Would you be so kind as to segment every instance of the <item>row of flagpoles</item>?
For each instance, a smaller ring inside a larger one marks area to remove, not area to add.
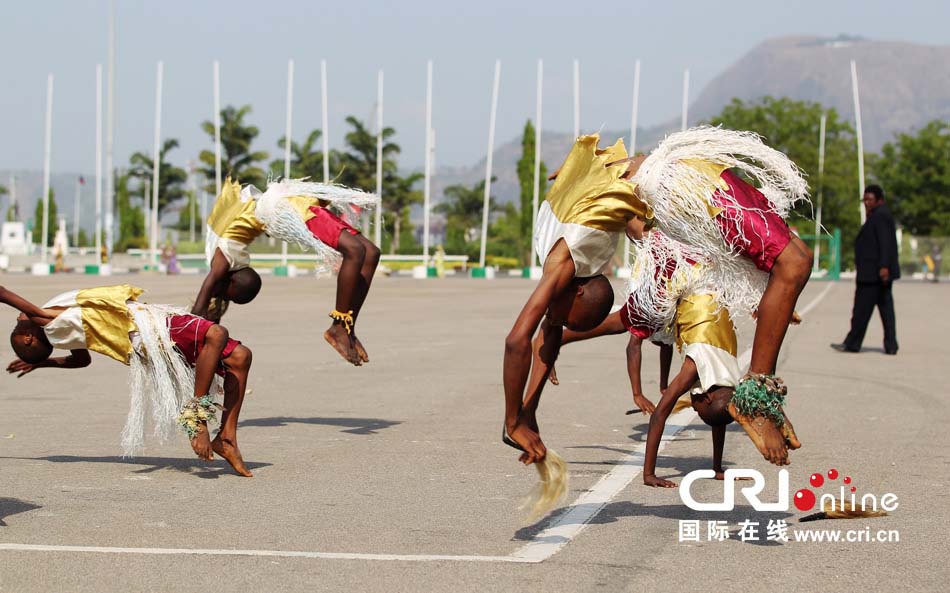
[[[102,87],[103,69],[100,63],[96,68],[96,185],[95,232],[96,252],[100,253],[102,229],[106,230],[106,248],[110,256],[113,233],[114,192],[112,175],[105,175],[105,208],[103,208],[102,167],[103,146]],[[151,195],[146,197],[146,224],[152,261],[156,263],[160,229],[158,201],[160,187],[162,91],[164,74],[164,62],[158,61],[156,74],[155,117]],[[430,59],[426,64],[424,193],[423,210],[423,258],[428,263],[430,252],[429,229],[431,202],[431,183],[435,138],[432,122],[433,63]],[[495,131],[502,63],[496,59],[491,93],[479,267],[485,267],[486,249],[491,187]],[[49,230],[48,210],[52,140],[53,75],[49,74],[47,80],[43,182],[42,259],[47,262],[47,241]],[[220,64],[216,59],[212,65],[216,192],[220,194],[222,183]],[[533,212],[538,210],[540,177],[542,118],[543,62],[538,59],[536,96]],[[109,73],[107,87],[106,144],[105,171],[112,171],[114,70],[113,24],[110,18]],[[377,72],[376,125],[377,155],[376,192],[382,198],[383,106],[383,70]],[[290,177],[293,100],[294,62],[288,60],[284,167],[284,177]],[[328,112],[327,69],[326,60],[321,60],[321,78],[323,157],[323,182],[329,181]],[[851,61],[851,72],[857,135],[860,198],[864,188],[863,140],[856,64]],[[633,93],[629,153],[635,155],[640,85],[640,60],[635,60],[633,76]],[[573,64],[574,136],[581,134],[580,113],[580,67],[578,59]],[[822,215],[820,179],[823,172],[825,119],[822,115],[819,147],[819,190],[816,216],[819,229]],[[685,130],[688,122],[689,69],[683,75],[681,129]],[[375,243],[381,244],[381,208],[376,211],[373,223]],[[282,248],[283,264],[287,263],[287,247],[285,243]],[[624,264],[629,267],[629,249],[626,249]],[[865,211],[861,208],[861,219],[863,224]]]

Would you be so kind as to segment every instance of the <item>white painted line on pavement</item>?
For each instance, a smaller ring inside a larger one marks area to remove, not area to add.
[[[257,550],[110,547],[0,543],[0,551],[161,555],[236,556],[301,558],[315,559],[423,562],[441,561],[476,562],[541,563],[557,553],[575,538],[607,504],[629,485],[642,470],[645,442],[617,461],[617,466],[604,476],[591,488],[582,494],[550,525],[533,537],[531,541],[507,556],[384,554]],[[660,451],[698,415],[691,408],[669,417],[660,445]],[[808,314],[830,291],[835,284],[829,282],[822,292],[799,312],[803,316]],[[748,348],[740,356],[740,365],[747,364],[752,348]]]
[[[508,562],[517,563],[533,562],[511,556],[445,555],[368,554],[358,553],[257,550],[206,549],[114,547],[56,545],[47,545],[0,543],[0,551],[97,553],[112,554],[171,555],[280,557],[295,558],[346,560],[422,561]]]

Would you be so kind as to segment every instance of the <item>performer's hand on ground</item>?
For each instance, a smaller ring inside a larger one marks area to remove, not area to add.
[[[639,407],[640,411],[645,415],[649,415],[653,413],[655,409],[655,405],[647,398],[642,394],[634,394],[633,399],[635,406]]]
[[[508,430],[508,436],[526,451],[520,456],[519,460],[526,465],[543,460],[546,454],[546,449],[537,431],[529,427],[526,422],[521,422],[512,430]]]
[[[643,481],[645,486],[664,488],[676,488],[677,484],[673,482],[659,478],[654,475],[644,475]]]
[[[6,370],[9,374],[18,373],[17,378],[19,378],[33,371],[36,367],[19,359],[10,362]]]

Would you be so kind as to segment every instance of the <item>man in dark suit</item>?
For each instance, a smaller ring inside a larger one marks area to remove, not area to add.
[[[868,185],[862,199],[868,217],[855,239],[856,288],[850,331],[842,344],[831,344],[832,348],[845,352],[860,352],[867,327],[875,307],[879,308],[884,330],[884,353],[893,355],[897,353],[898,345],[896,337],[895,316],[892,292],[893,281],[900,277],[895,222],[884,200],[884,192],[879,185]]]

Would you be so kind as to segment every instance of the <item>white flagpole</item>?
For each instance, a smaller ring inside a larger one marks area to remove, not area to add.
[[[76,181],[74,201],[74,217],[73,240],[73,245],[78,247],[79,239],[79,231],[80,219],[79,212],[81,193],[81,188],[80,177]]]
[[[819,259],[821,243],[820,241],[822,230],[822,212],[823,190],[823,183],[825,152],[826,118],[826,114],[822,113],[820,120],[819,156],[818,165],[818,186],[817,207],[815,231],[816,241],[813,256],[813,270],[817,271],[819,268]]]
[[[641,63],[638,58],[635,62],[632,110],[629,155],[633,157],[636,153],[636,146],[638,119],[638,110],[640,79],[640,71]],[[630,269],[630,239],[625,235],[625,244],[623,260],[624,264],[624,268]]]
[[[681,122],[681,131],[687,130],[688,120],[689,85],[689,70],[688,68],[684,70],[683,83],[682,111]]]
[[[486,173],[484,189],[483,214],[482,222],[479,267],[484,268],[485,264],[488,225],[491,189],[491,179],[493,156],[493,150],[496,120],[501,65],[500,60],[496,60],[494,74],[494,80],[492,89],[488,144],[486,163]]]
[[[576,139],[580,133],[580,75],[579,60],[574,59],[573,64],[573,95],[574,117],[574,138]]]
[[[323,183],[329,183],[329,143],[328,120],[328,100],[326,60],[321,60],[321,86],[322,108],[322,126],[323,148]]]
[[[855,114],[858,155],[859,199],[859,203],[860,219],[863,226],[866,219],[866,215],[863,205],[863,199],[865,184],[863,143],[862,124],[856,63],[853,59],[851,62],[851,73]]]
[[[213,94],[215,149],[215,180],[216,196],[220,195],[222,190],[222,157],[221,136],[220,129],[221,125],[220,88],[220,69],[218,60],[214,60],[213,65]]]
[[[159,61],[157,66],[156,81],[155,123],[154,134],[152,184],[151,231],[152,229],[150,245],[152,266],[158,266],[158,247],[160,230],[159,219],[159,210],[160,170],[162,158],[161,151],[161,119],[163,75],[163,62]]]
[[[102,203],[102,74],[103,69],[101,64],[97,64],[96,69],[96,175],[95,198],[96,202],[95,209],[95,261],[97,266],[101,265]]]
[[[105,203],[104,222],[106,241],[107,261],[111,261],[114,243],[114,221],[115,203],[114,180],[114,161],[113,157],[114,147],[115,75],[115,0],[111,0],[108,27],[107,85],[106,126],[105,183]]]
[[[42,231],[42,242],[41,251],[43,263],[47,263],[47,249],[49,226],[49,202],[50,180],[51,147],[52,121],[53,79],[53,75],[49,73],[47,81],[47,94],[45,124],[44,159],[43,180],[43,208]]]
[[[423,265],[427,267],[429,260],[429,220],[430,202],[432,147],[432,92],[433,70],[432,60],[428,60],[427,65],[426,110],[426,123],[424,183],[423,261]]]
[[[374,242],[377,246],[381,246],[382,242],[382,203],[383,149],[383,120],[384,74],[382,69],[378,70],[377,85],[377,109],[376,118],[377,136],[376,159],[376,193],[380,200],[380,204],[376,207],[374,226]]]
[[[290,163],[291,159],[292,117],[293,93],[294,65],[294,60],[288,60],[286,117],[284,161],[284,179],[290,179],[291,175],[291,167]],[[287,266],[287,259],[288,247],[285,240],[281,247],[281,265]]]
[[[541,153],[542,118],[543,65],[543,60],[539,59],[537,67],[536,112],[535,144],[534,165],[534,180],[532,204],[532,232],[530,244],[530,249],[531,257],[529,262],[529,266],[534,267],[537,263],[537,254],[534,245],[534,238],[536,234],[537,216],[539,205],[541,180],[540,175]]]

